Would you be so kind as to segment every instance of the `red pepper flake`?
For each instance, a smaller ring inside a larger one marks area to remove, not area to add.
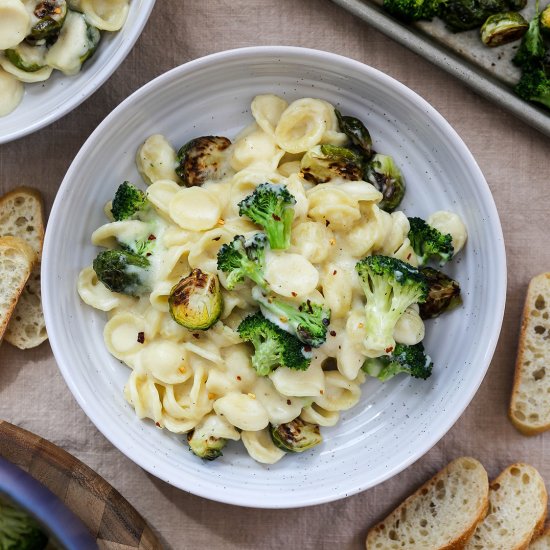
[[[303,348],[305,352],[310,352],[312,351],[312,347],[308,345],[305,345]]]
[[[199,339],[200,337],[201,336],[197,333],[194,333],[192,334],[194,338]]]
[[[272,218],[276,221],[281,221],[281,219],[278,215],[274,214],[272,214]]]
[[[324,394],[324,390],[321,389],[320,392],[321,396],[322,395]]]
[[[236,378],[239,382],[240,381],[242,380],[241,376],[236,376]]]
[[[292,290],[291,295],[294,297],[298,296],[297,295],[297,293],[293,291]]]
[[[335,337],[337,335],[336,331],[332,330],[331,329],[330,334],[331,336]]]
[[[219,236],[212,239],[214,241],[219,241],[221,238],[221,236]]]
[[[410,252],[407,256],[407,260],[409,260],[410,259],[412,254]]]
[[[391,353],[393,350],[394,349],[393,346],[391,346],[385,349],[386,354],[387,353]]]
[[[331,223],[330,220],[325,220],[325,225],[327,228],[330,224]]]
[[[150,241],[152,241],[156,240],[156,236],[152,234],[151,233],[148,237],[149,242]]]
[[[290,406],[292,404],[290,399],[287,399],[286,404]]]
[[[151,252],[147,252],[146,255],[148,257],[152,255],[152,253]]]
[[[159,428],[161,428],[161,426],[159,422],[155,422],[155,425]]]
[[[138,332],[137,338],[137,342],[143,345],[145,338],[144,332]]]
[[[333,276],[335,276],[337,274],[337,270],[334,270],[333,272]]]

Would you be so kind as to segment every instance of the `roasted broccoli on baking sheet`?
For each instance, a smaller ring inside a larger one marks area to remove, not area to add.
[[[424,347],[421,342],[414,345],[397,344],[391,354],[367,359],[363,365],[362,369],[369,375],[377,378],[381,381],[386,381],[398,374],[405,373],[413,377],[426,380],[432,374],[433,364],[431,358],[425,354]]]
[[[239,203],[239,215],[247,217],[255,223],[263,227],[267,235],[270,247],[274,249],[286,249],[290,246],[291,230],[296,200],[283,184],[262,183],[249,195]]]
[[[383,196],[382,200],[378,206],[382,209],[391,212],[397,208],[403,199],[405,192],[405,181],[403,175],[391,156],[380,154],[375,154],[365,166],[364,175],[364,180],[375,186],[377,190],[381,192]]]
[[[384,9],[396,17],[406,22],[421,20],[430,20],[439,13],[441,3],[441,0],[384,0],[383,5]]]
[[[322,442],[322,438],[318,425],[306,422],[299,417],[289,422],[275,426],[271,424],[270,429],[271,436],[274,443],[277,447],[287,452],[299,453],[308,450]]]
[[[177,154],[177,164],[175,172],[187,186],[200,185],[206,181],[217,180],[221,179],[229,172],[229,168],[227,150],[232,143],[227,137],[213,136],[204,136],[193,139],[181,147]]]
[[[227,274],[226,282],[226,286],[230,291],[247,277],[263,288],[267,288],[267,283],[264,278],[265,256],[265,252],[267,244],[267,238],[265,234],[261,233],[257,233],[247,239],[241,235],[236,235],[233,240],[229,243],[222,245],[217,256],[217,268],[221,271]]]
[[[301,342],[312,347],[319,347],[325,342],[326,338],[327,328],[330,323],[330,310],[324,306],[307,300],[299,305],[292,304],[287,302],[273,294],[265,294],[259,289],[253,289],[253,297],[260,305],[263,313],[269,318],[275,318],[277,325],[298,338]]]
[[[428,267],[423,267],[419,270],[426,278],[428,286],[428,294],[425,302],[419,304],[420,314],[422,319],[434,318],[461,305],[462,302],[459,283],[441,271]]]
[[[301,160],[301,172],[306,180],[315,183],[323,183],[335,178],[340,178],[353,181],[361,180],[363,176],[362,164],[363,160],[362,156],[351,149],[339,146],[326,144],[328,145],[319,145],[311,149],[305,153]]]
[[[418,259],[419,264],[423,265],[433,258],[439,261],[439,265],[443,265],[452,259],[454,252],[451,235],[442,233],[437,229],[428,224],[426,221],[418,217],[409,217],[410,228],[408,237]]]
[[[223,308],[223,299],[220,285],[217,275],[203,272],[196,267],[188,276],[180,280],[171,290],[168,300],[169,310],[174,321],[190,330],[206,330],[216,323],[220,316]]]
[[[428,286],[425,276],[416,268],[407,263],[392,257],[377,255],[373,255],[357,262],[356,267],[366,298],[365,313],[366,317],[365,336],[365,348],[373,350],[380,350],[388,354],[394,350],[396,344],[393,337],[393,333],[396,323],[407,308],[412,304],[425,302],[428,292]]]
[[[280,366],[301,370],[308,369],[311,359],[304,350],[302,344],[296,337],[281,329],[258,312],[245,318],[236,329],[242,340],[253,344],[255,350],[252,359],[252,364],[257,373],[261,376],[266,376],[273,370]]]
[[[36,521],[20,508],[0,498],[0,550],[40,550],[45,549],[48,543],[48,537],[42,530]]]
[[[149,277],[150,262],[147,258],[126,250],[106,250],[99,253],[93,261],[93,268],[99,280],[111,291],[133,296],[137,296],[150,290]]]

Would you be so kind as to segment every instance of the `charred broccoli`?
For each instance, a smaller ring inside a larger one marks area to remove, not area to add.
[[[255,353],[252,357],[252,364],[259,376],[267,376],[271,371],[280,366],[301,370],[306,370],[310,364],[311,358],[307,356],[303,349],[301,342],[295,337],[281,329],[258,312],[245,318],[236,329],[242,340],[252,343],[255,349]]]
[[[148,272],[150,267],[150,263],[148,259],[137,254],[124,250],[107,250],[99,253],[93,262],[93,268],[99,280],[111,291],[125,294],[133,296],[137,296],[150,290]]]
[[[263,227],[266,232],[271,249],[285,249],[290,246],[291,228],[294,215],[293,206],[297,201],[284,185],[278,185],[270,183],[263,183],[258,186],[253,193],[249,195],[239,203],[239,215],[247,217],[257,224]]]
[[[277,447],[287,452],[303,452],[321,443],[322,439],[318,425],[309,423],[304,421],[299,417],[289,422],[275,426],[271,425],[270,430],[271,436],[274,443]]]
[[[415,378],[426,379],[432,374],[433,364],[430,357],[425,354],[423,345],[421,342],[414,345],[396,344],[395,348],[391,354],[375,358],[370,358],[365,361],[362,368],[369,375],[377,378],[381,381],[385,381],[400,373],[406,373]]]
[[[439,17],[445,22],[448,28],[454,32],[464,31],[480,27],[490,15],[510,11],[516,11],[525,7],[527,0],[442,0],[440,3]]]
[[[396,17],[407,22],[421,20],[429,20],[438,14],[440,8],[441,0],[384,0],[383,5],[384,9]]]
[[[396,323],[407,308],[414,303],[421,303],[425,301],[428,291],[428,286],[425,278],[418,269],[396,258],[379,255],[373,255],[360,260],[356,265],[356,270],[367,299],[365,307],[366,319],[366,336],[365,345],[368,349],[377,350],[382,350],[386,353],[391,353],[395,347],[393,333]]]
[[[542,64],[538,66],[524,67],[521,78],[515,88],[516,93],[521,97],[526,100],[539,103],[550,109],[550,77],[547,73]]]
[[[363,176],[362,165],[363,157],[349,148],[332,145],[319,145],[306,152],[301,161],[301,171],[305,179],[314,183],[323,183],[337,177],[353,181],[361,180]]]
[[[345,133],[355,147],[360,150],[365,160],[369,160],[372,155],[372,140],[369,132],[361,120],[351,116],[343,116],[339,111],[335,109],[335,113],[339,124],[339,128],[341,132]]]
[[[410,228],[408,237],[417,256],[420,265],[424,265],[431,258],[435,258],[439,260],[440,265],[443,265],[453,257],[454,250],[452,242],[452,236],[449,234],[444,234],[435,228],[426,223],[422,218],[414,217],[409,218]]]
[[[379,204],[380,208],[389,212],[395,210],[402,200],[405,193],[405,183],[403,175],[391,156],[379,154],[375,154],[365,167],[364,176],[365,180],[372,184],[381,192],[383,196],[382,200]]]
[[[217,268],[221,271],[227,274],[226,286],[230,291],[247,277],[263,288],[267,288],[267,283],[264,278],[265,251],[267,244],[267,238],[265,234],[261,233],[257,233],[247,239],[241,235],[235,236],[232,242],[224,245],[220,248],[217,257]]]
[[[461,305],[462,302],[459,283],[440,271],[429,267],[423,267],[420,271],[426,278],[429,287],[427,297],[424,303],[419,304],[420,314],[422,319],[434,318],[445,312]]]
[[[113,216],[116,221],[126,220],[134,217],[137,213],[145,208],[148,203],[145,193],[127,181],[124,181],[118,188],[113,199],[111,210]]]
[[[326,338],[327,328],[330,323],[330,310],[322,305],[313,303],[309,299],[302,303],[297,307],[278,298],[274,295],[265,296],[263,292],[259,289],[253,289],[253,296],[259,303],[264,314],[268,316],[275,316],[277,319],[277,324],[296,337],[303,343],[312,347],[319,347],[325,342]]]
[[[41,550],[47,547],[48,541],[48,536],[42,531],[37,522],[21,509],[0,498],[0,548],[3,550]]]

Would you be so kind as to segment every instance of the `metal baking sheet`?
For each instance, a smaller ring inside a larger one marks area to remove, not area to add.
[[[511,61],[520,41],[496,48],[489,48],[483,45],[479,37],[479,29],[454,34],[446,28],[441,20],[403,24],[385,12],[378,0],[331,0],[370,24],[391,38],[440,67],[461,80],[481,95],[504,108],[533,127],[550,137],[550,112],[544,110],[519,98],[511,87],[518,81],[520,73]],[[533,15],[534,7],[530,5],[521,12],[528,19]]]

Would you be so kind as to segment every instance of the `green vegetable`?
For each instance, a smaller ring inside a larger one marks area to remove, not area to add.
[[[150,290],[148,279],[148,273],[150,265],[148,259],[137,254],[124,250],[108,250],[100,252],[93,262],[93,268],[99,280],[111,291],[125,294],[133,296],[137,296]]]
[[[383,382],[401,373],[406,373],[415,378],[426,379],[432,374],[433,364],[430,357],[425,354],[423,343],[418,343],[414,345],[396,344],[395,348],[391,354],[375,358],[370,358],[365,361],[362,368],[369,375],[377,378]]]
[[[45,1],[37,3],[33,11],[32,26],[30,32],[30,38],[37,40],[44,39],[56,34],[61,30],[67,14],[67,7],[66,0],[45,0]]]
[[[343,147],[332,145],[318,145],[305,153],[301,161],[301,171],[305,179],[314,183],[323,183],[337,177],[353,181],[361,180],[363,175],[362,168],[362,156],[350,149]]]
[[[98,46],[101,39],[101,34],[99,30],[86,21],[86,38],[87,46],[86,50],[84,54],[80,56],[80,63],[83,64],[87,60],[93,56],[96,51]]]
[[[227,158],[227,149],[231,145],[231,141],[227,137],[211,136],[204,136],[193,139],[181,147],[177,154],[177,165],[175,171],[177,175],[181,178],[185,185],[190,186],[200,185],[206,181],[214,180],[218,180],[224,177],[228,171]]]
[[[519,39],[527,32],[529,25],[523,16],[516,12],[505,12],[489,16],[483,25],[480,30],[481,41],[489,47],[496,47]]]
[[[346,134],[354,146],[360,150],[366,160],[372,156],[372,140],[369,132],[361,120],[350,116],[343,116],[338,110],[334,110],[339,124],[340,131]]]
[[[264,278],[265,255],[265,251],[267,244],[267,238],[265,234],[261,233],[257,233],[247,239],[241,235],[235,236],[232,242],[221,246],[217,256],[217,269],[227,274],[226,286],[230,291],[247,277],[263,288],[267,288],[267,283]]]
[[[252,364],[257,373],[261,376],[267,376],[271,371],[280,366],[301,370],[306,370],[310,364],[311,358],[304,352],[301,342],[295,337],[281,329],[258,312],[245,318],[240,324],[237,330],[242,340],[253,344],[255,351],[252,357]]]
[[[542,11],[539,18],[541,31],[548,36],[549,34],[550,36],[550,4],[548,4]]]
[[[389,354],[394,348],[395,344],[393,333],[396,323],[407,308],[414,303],[421,303],[425,301],[428,293],[428,286],[425,276],[416,268],[398,259],[380,255],[373,255],[360,260],[356,265],[356,270],[366,297],[365,313],[366,317],[366,332],[365,345],[367,349],[382,350]]]
[[[408,235],[412,246],[418,258],[419,264],[423,265],[432,258],[437,259],[442,266],[447,262],[452,259],[454,251],[451,234],[442,234],[440,231],[426,223],[423,219],[416,217],[409,218],[410,228]]]
[[[448,28],[454,32],[464,31],[480,27],[490,15],[508,11],[517,11],[525,7],[527,0],[441,0],[440,5],[439,17],[445,22]]]
[[[145,209],[148,203],[145,193],[134,186],[129,182],[125,180],[118,188],[113,199],[111,211],[114,218],[117,221],[133,218],[137,213]]]
[[[441,1],[439,0],[384,0],[383,5],[384,9],[396,17],[406,22],[421,20],[430,20],[439,13]]]
[[[4,51],[6,58],[16,67],[27,72],[35,72],[45,67],[45,55],[47,50],[44,45],[31,45],[24,41],[12,49],[8,49]]]
[[[225,447],[227,440],[223,438],[219,438],[212,436],[200,436],[196,433],[196,429],[188,433],[187,438],[190,450],[197,456],[205,460],[212,461],[223,455],[222,450]]]
[[[286,186],[269,183],[263,183],[258,186],[252,194],[248,196],[239,203],[239,215],[247,217],[257,224],[263,227],[266,232],[271,249],[285,249],[290,246],[291,228],[294,215],[293,205],[296,204],[296,198],[287,190]]]
[[[400,170],[394,162],[391,156],[379,154],[375,154],[365,167],[364,179],[373,185],[382,193],[383,197],[378,207],[391,213],[401,202],[405,193],[405,183],[404,178]]]
[[[168,301],[170,314],[177,323],[190,330],[206,330],[216,323],[220,316],[223,308],[223,300],[218,277],[214,274],[205,273],[196,267],[188,276],[180,280],[171,290]]]
[[[278,318],[278,325],[288,332],[292,334],[305,344],[312,347],[319,347],[325,342],[326,338],[327,328],[330,323],[330,319],[331,313],[329,309],[319,304],[314,303],[308,300],[296,306],[278,298],[274,295],[265,296],[262,292],[254,290],[252,296],[260,303],[263,314],[269,315],[266,312]]]
[[[420,271],[426,278],[429,288],[427,297],[425,302],[419,305],[420,311],[420,315],[422,319],[434,318],[445,312],[461,305],[462,301],[460,293],[460,287],[457,281],[454,280],[442,272],[429,267],[423,267]]]
[[[524,68],[521,78],[515,88],[516,93],[521,97],[526,100],[538,103],[550,109],[550,78],[541,63],[538,67],[534,67]]]
[[[535,65],[537,66],[544,60],[546,53],[546,49],[540,27],[540,16],[538,8],[538,0],[536,2],[536,9],[534,17],[530,21],[528,30],[524,35],[521,43],[513,59],[513,61],[516,65],[529,72]]]
[[[48,541],[48,537],[42,530],[38,523],[25,512],[18,507],[13,505],[0,498],[0,550],[41,550],[47,547]]]
[[[299,453],[308,450],[322,442],[322,437],[320,433],[319,426],[315,424],[307,423],[298,417],[290,422],[270,427],[271,436],[274,443],[277,447],[287,452],[294,452]]]

